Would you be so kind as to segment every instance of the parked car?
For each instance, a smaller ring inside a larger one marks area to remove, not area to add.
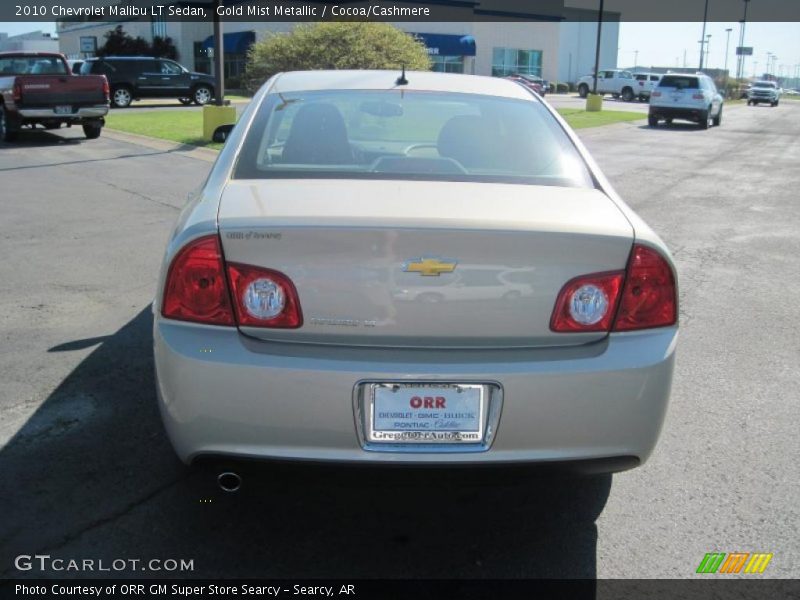
[[[637,83],[637,89],[634,91],[640,101],[648,101],[650,97],[652,90],[656,87],[662,76],[661,74],[653,73],[635,73],[634,77]]]
[[[619,198],[571,129],[543,99],[502,78],[411,72],[337,70],[276,74],[261,87],[235,126],[222,126],[214,139],[228,138],[207,180],[184,208],[166,249],[154,304],[154,350],[160,410],[171,442],[182,461],[282,458],[392,465],[545,463],[610,471],[633,467],[646,460],[658,439],[670,392],[678,327],[677,276],[667,248],[654,232]],[[402,301],[401,294],[422,284],[441,301]],[[219,477],[224,490],[234,490],[240,482],[231,468]],[[475,289],[488,271],[494,271],[492,290],[474,294]]]
[[[669,124],[675,119],[689,120],[698,123],[701,128],[707,129],[711,121],[715,127],[721,125],[724,100],[718,92],[712,79],[701,73],[695,74],[667,74],[663,76],[658,85],[651,94],[648,120],[649,126],[656,126],[662,118]]]
[[[611,69],[598,71],[597,86],[597,93],[601,95],[610,94],[616,98],[621,97],[624,101],[629,102],[633,100],[637,95],[637,91],[638,87],[637,82],[630,71]],[[594,75],[587,75],[580,78],[578,84],[578,93],[581,98],[585,98],[593,88],[594,84]]]
[[[768,103],[774,107],[779,105],[781,91],[776,83],[771,81],[756,81],[751,88],[748,97],[748,105],[756,105],[760,103]]]
[[[545,96],[549,88],[549,83],[540,77],[532,75],[515,74],[505,78],[517,82],[538,94],[542,96]]]
[[[23,127],[34,128],[39,124],[47,129],[58,129],[63,123],[68,126],[81,125],[87,139],[99,138],[109,106],[109,84],[104,76],[79,77],[72,74],[64,56],[58,53],[40,52],[1,52],[0,57],[0,141],[10,142],[15,140]]]
[[[750,90],[751,90],[751,86],[750,84],[746,84],[739,87],[739,96],[738,94],[739,99],[744,99],[748,98]]]
[[[68,59],[67,62],[69,66],[70,71],[72,74],[79,75],[81,67],[84,61],[81,59]]]
[[[111,88],[111,98],[112,106],[118,108],[128,107],[135,100],[146,98],[177,98],[184,104],[192,104],[205,105],[214,99],[214,78],[207,74],[192,72],[173,60],[161,58],[135,57],[103,57],[87,59],[81,68],[81,74],[103,74],[108,78]]]

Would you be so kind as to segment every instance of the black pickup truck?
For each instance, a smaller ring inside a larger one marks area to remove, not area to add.
[[[64,56],[58,53],[32,52],[1,52],[0,57],[0,141],[11,142],[16,138],[21,128],[40,125],[47,129],[56,129],[63,125],[81,124],[87,139],[99,138],[109,106],[109,87],[107,79],[102,75],[79,76],[72,73]]]

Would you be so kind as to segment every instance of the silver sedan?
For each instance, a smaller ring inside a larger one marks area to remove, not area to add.
[[[187,464],[204,457],[317,460],[368,463],[552,463],[611,471],[645,462],[656,444],[670,394],[678,327],[677,287],[674,266],[664,243],[617,195],[573,132],[546,102],[515,83],[498,78],[418,72],[320,71],[278,74],[265,83],[232,130],[208,178],[183,209],[165,255],[154,310],[155,361],[161,414],[176,452]]]

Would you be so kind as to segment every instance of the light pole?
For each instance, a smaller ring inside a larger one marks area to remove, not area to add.
[[[708,10],[708,6],[709,0],[705,0],[704,11],[703,26],[700,43],[701,44],[700,53],[699,70],[703,70],[704,56],[704,42],[706,35],[706,30]]]
[[[637,65],[638,67],[638,55],[639,51],[638,50],[634,50],[635,57],[634,62],[634,69]]]
[[[751,0],[743,0],[744,4],[744,13],[743,18],[740,22],[740,35],[739,46],[740,48],[744,46],[747,12],[748,4]],[[738,55],[737,72],[737,79],[741,79],[745,73],[745,56],[742,54]]]
[[[725,86],[726,98],[728,95],[728,82],[729,78],[728,69],[729,47],[730,33],[732,32],[732,28],[726,28],[725,30],[727,35],[726,39],[725,56],[724,60],[725,82]]]
[[[710,67],[709,66],[710,56],[710,39],[712,36],[711,34],[707,34],[706,37],[706,56],[705,60],[706,68]]]

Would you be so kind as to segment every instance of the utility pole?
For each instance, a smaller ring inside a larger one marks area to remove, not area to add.
[[[703,26],[700,43],[701,45],[700,51],[699,70],[703,70],[704,58],[704,42],[706,35],[706,30],[708,10],[708,6],[709,0],[705,0],[704,14],[703,21]]]
[[[595,63],[592,94],[597,94],[597,83],[600,57],[601,39],[602,25],[604,4],[604,0],[600,0],[599,5],[599,10],[597,23],[598,27],[596,44]]]
[[[222,26],[217,10],[221,3],[221,0],[214,0],[213,8],[214,12],[213,26],[214,44],[214,60],[215,82],[215,106],[223,106],[224,100],[224,62],[223,57],[224,49],[224,45],[222,33]]]
[[[709,68],[710,56],[710,39],[712,36],[711,34],[707,34],[706,37],[706,55],[705,64],[706,68]]]
[[[634,67],[638,66],[638,56],[639,52],[638,50],[634,50],[635,57],[634,62]]]

